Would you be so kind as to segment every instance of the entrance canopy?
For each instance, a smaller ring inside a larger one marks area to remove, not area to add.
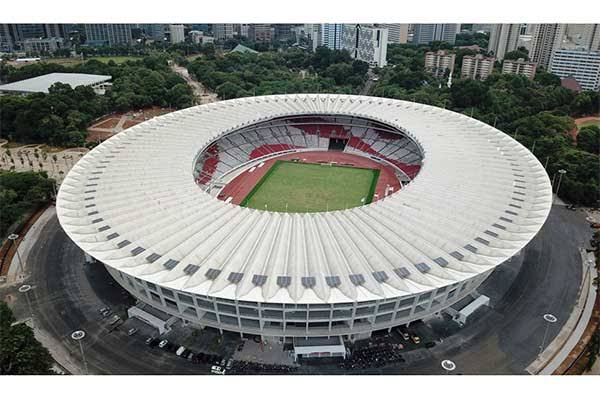
[[[306,358],[335,357],[341,357],[345,359],[346,353],[346,349],[340,336],[333,337],[328,337],[294,338],[294,358],[296,362],[298,356],[302,356]]]

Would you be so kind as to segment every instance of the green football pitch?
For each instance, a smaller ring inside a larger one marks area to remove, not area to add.
[[[380,171],[376,169],[301,163],[280,160],[275,163],[240,204],[242,206],[256,209],[280,212],[317,212],[338,210],[367,204],[372,201]]]

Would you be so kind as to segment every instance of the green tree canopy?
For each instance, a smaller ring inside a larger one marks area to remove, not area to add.
[[[11,310],[5,302],[0,301],[0,375],[45,375],[52,374],[53,359],[47,349],[43,347],[41,343],[35,339],[32,328],[23,323],[13,324],[16,320]]]
[[[596,154],[600,154],[600,127],[596,126],[585,126],[579,130],[577,137],[577,148],[590,153]]]

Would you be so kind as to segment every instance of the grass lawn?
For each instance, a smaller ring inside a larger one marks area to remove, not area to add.
[[[108,63],[111,60],[115,62],[116,64],[120,64],[131,60],[135,60],[140,59],[140,57],[132,56],[99,56],[95,57],[91,57],[85,60],[96,60],[104,63]]]
[[[595,126],[600,127],[600,120],[589,120],[591,121],[587,121],[580,124],[578,124],[578,128],[582,128],[588,126]]]
[[[266,205],[268,211],[286,212],[286,205],[288,212],[317,212],[338,210],[362,205],[362,198],[366,205],[372,201],[379,173],[378,169],[347,167],[300,163],[289,161],[277,161],[241,203],[241,206],[264,210]]]

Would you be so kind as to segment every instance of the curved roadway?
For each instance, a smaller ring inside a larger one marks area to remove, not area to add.
[[[421,348],[405,352],[406,363],[390,367],[358,372],[367,373],[404,373],[435,374],[442,373],[439,364],[442,359],[451,359],[458,365],[455,373],[474,374],[523,374],[527,366],[537,357],[546,325],[541,316],[550,311],[559,321],[549,327],[545,345],[552,341],[568,318],[577,299],[581,277],[581,261],[577,248],[585,247],[590,236],[590,230],[582,213],[555,206],[542,230],[521,255],[497,268],[479,290],[491,298],[491,308],[477,313],[475,321],[458,330],[452,322],[435,321],[415,327],[439,342],[432,350]],[[41,231],[37,242],[28,257],[28,268],[32,274],[27,283],[34,285],[31,298],[37,325],[56,345],[66,347],[71,362],[79,363],[79,348],[69,337],[72,330],[81,329],[86,330],[85,351],[91,373],[108,374],[165,374],[208,373],[208,365],[195,365],[155,348],[151,349],[144,344],[145,335],[128,336],[123,330],[107,332],[107,322],[100,317],[98,309],[106,305],[123,315],[132,301],[128,294],[111,278],[100,264],[89,266],[84,264],[83,252],[62,232],[55,215]],[[13,288],[0,288],[0,294],[5,299],[13,299],[11,305],[19,318],[27,315],[25,301]],[[303,373],[341,373],[336,364],[304,366],[299,370]]]

